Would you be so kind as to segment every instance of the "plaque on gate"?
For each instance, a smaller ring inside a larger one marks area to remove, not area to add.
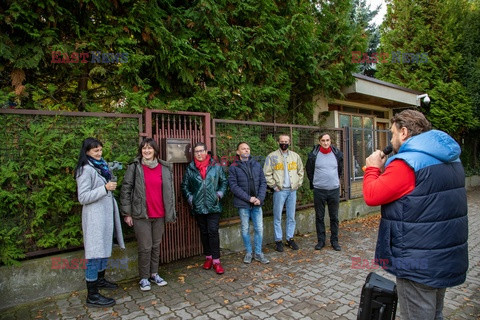
[[[166,138],[166,161],[173,163],[189,163],[191,160],[191,143],[190,139],[178,139]]]

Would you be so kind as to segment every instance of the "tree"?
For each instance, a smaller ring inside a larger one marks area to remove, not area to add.
[[[380,36],[379,27],[371,22],[379,12],[381,5],[378,5],[376,8],[372,9],[367,5],[365,0],[352,0],[352,7],[351,18],[354,22],[354,24],[363,30],[363,37],[367,39],[367,47],[366,52],[361,52],[367,54],[368,57],[372,57],[374,53],[378,54],[378,49],[380,42]],[[374,78],[376,71],[376,64],[366,61],[360,64],[360,73]],[[363,54],[362,59],[363,61]]]
[[[471,98],[474,115],[477,119],[480,119],[480,25],[480,0],[472,0],[467,3],[465,7],[461,8],[460,12],[461,18],[460,20],[461,36],[457,37],[457,49],[462,55],[463,60],[460,66],[459,75],[460,73],[460,81],[466,89],[467,93]],[[465,144],[470,147],[463,151],[469,155],[464,157],[464,164],[466,163],[468,167],[476,169],[477,173],[480,168],[480,127],[474,130],[470,130],[468,136],[465,136]]]
[[[478,119],[473,110],[472,98],[461,81],[461,66],[464,60],[462,53],[457,50],[457,35],[462,34],[461,23],[463,18],[461,14],[462,10],[467,7],[468,0],[455,1],[425,0],[416,1],[390,0],[387,6],[387,16],[381,28],[381,51],[392,54],[392,62],[379,65],[378,75],[380,79],[420,91],[428,93],[431,98],[431,108],[421,108],[435,127],[446,131],[453,135],[457,140],[469,130],[478,126]],[[423,59],[428,55],[428,62],[422,63]],[[403,55],[409,53],[414,55]]]
[[[353,81],[351,74],[355,67],[351,62],[349,53],[362,47],[361,32],[349,22],[350,0],[316,1],[229,0],[165,1],[113,0],[85,1],[7,0],[0,3],[0,62],[4,67],[0,69],[0,105],[26,108],[121,112],[140,112],[145,108],[155,108],[211,112],[216,117],[256,120],[272,119],[305,122],[310,120],[312,95],[320,92],[327,96],[338,95],[341,87]],[[101,63],[93,63],[93,52],[101,52]],[[90,54],[84,64],[75,53]],[[76,63],[55,63],[72,60]]]

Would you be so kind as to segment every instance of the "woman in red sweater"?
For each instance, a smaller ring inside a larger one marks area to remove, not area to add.
[[[120,210],[127,225],[134,228],[135,234],[138,244],[138,264],[140,279],[140,289],[145,292],[151,289],[150,285],[152,281],[160,286],[164,286],[168,283],[158,275],[160,245],[166,222],[172,222],[176,220],[174,187],[173,183],[172,164],[159,159],[159,148],[155,140],[148,138],[142,141],[139,147],[137,158],[128,167],[123,180],[120,200],[121,204]]]

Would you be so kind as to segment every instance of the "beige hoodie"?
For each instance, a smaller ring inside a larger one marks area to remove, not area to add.
[[[263,169],[268,186],[272,188],[276,187],[281,190],[283,188],[284,176],[284,168],[283,155],[282,151],[279,149],[269,154],[265,161],[264,167]],[[291,188],[292,190],[296,190],[302,185],[304,176],[304,168],[302,160],[300,156],[296,153],[288,149],[287,161],[288,171],[290,176]]]

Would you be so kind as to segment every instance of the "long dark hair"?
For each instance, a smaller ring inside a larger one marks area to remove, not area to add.
[[[145,145],[148,145],[154,149],[154,158],[158,160],[159,160],[160,154],[159,146],[158,145],[154,139],[150,138],[145,138],[139,145],[137,157],[140,159],[143,157],[142,154],[142,150]]]
[[[77,165],[75,169],[75,176],[76,178],[80,176],[83,172],[83,166],[87,164],[88,164],[87,152],[92,149],[100,146],[103,147],[103,144],[98,140],[94,138],[88,137],[90,138],[86,138],[82,143],[82,146],[80,151],[78,160]]]

